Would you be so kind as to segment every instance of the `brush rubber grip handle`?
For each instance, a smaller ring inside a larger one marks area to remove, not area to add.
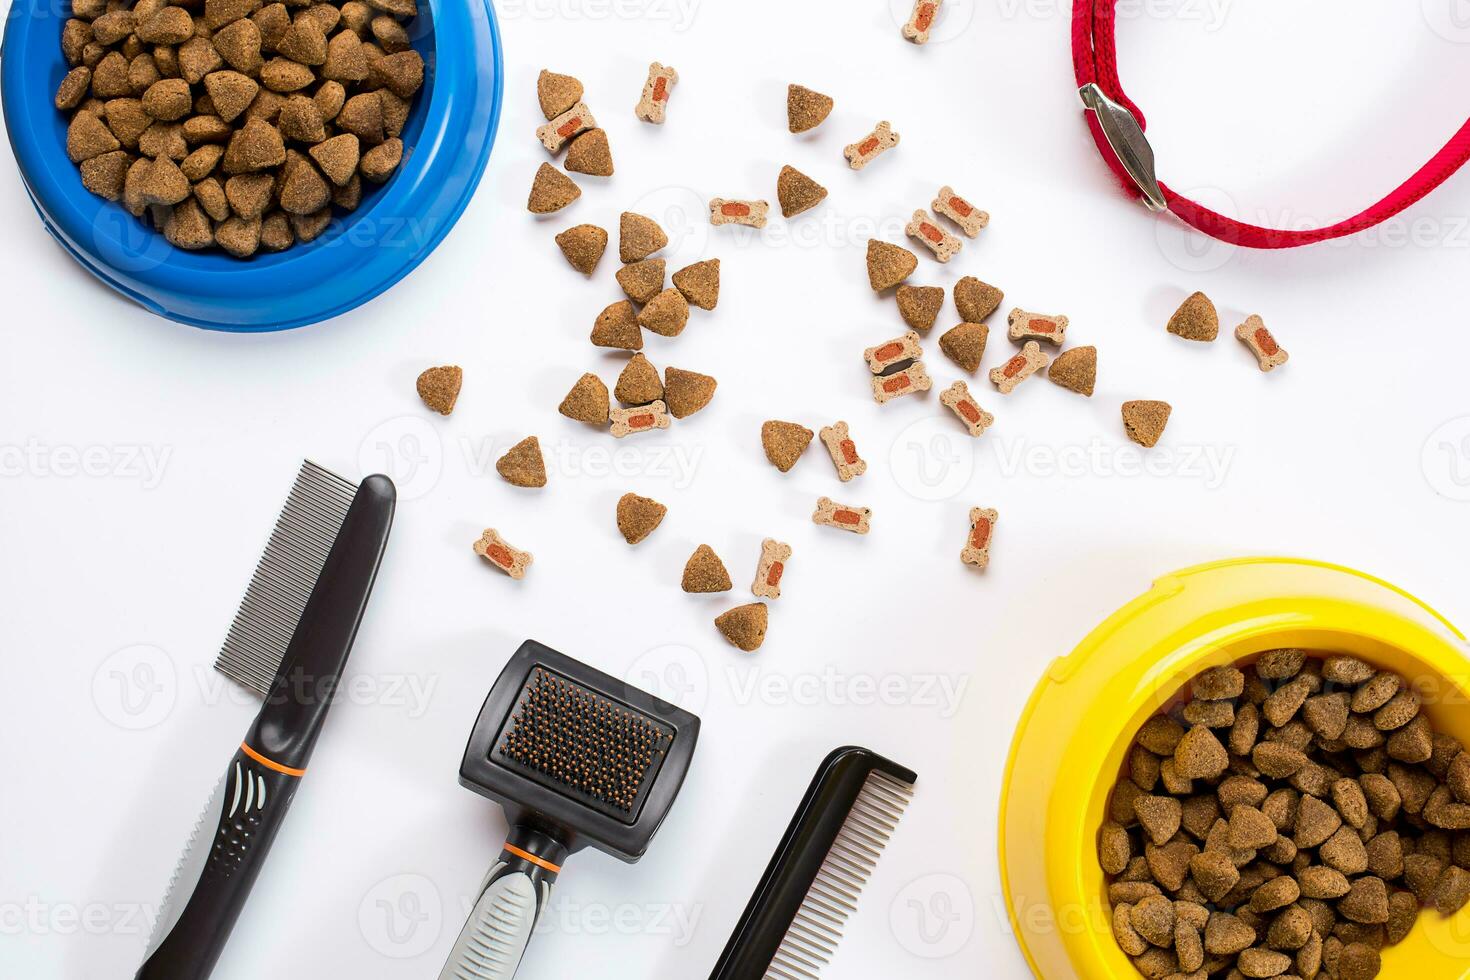
[[[285,772],[252,756],[243,746],[235,754],[204,811],[172,879],[144,962],[135,980],[202,980],[209,976],[222,951],[300,784],[300,771]]]
[[[479,896],[439,976],[439,980],[511,980],[517,972],[541,912],[549,902],[555,874],[504,851],[500,859],[487,875]]]

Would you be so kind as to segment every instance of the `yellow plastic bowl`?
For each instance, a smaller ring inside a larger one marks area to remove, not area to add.
[[[1284,647],[1351,654],[1416,682],[1433,726],[1470,745],[1470,647],[1461,633],[1428,606],[1385,582],[1346,568],[1302,560],[1258,558],[1206,564],[1167,575],[1095,629],[1069,656],[1055,661],[1027,704],[1011,749],[1002,790],[999,835],[1000,873],[1013,931],[1034,973],[1045,980],[1139,977],[1114,940],[1096,844],[1109,798],[1134,736],[1146,719],[1174,701],[1191,677],[1210,667],[1247,660],[1264,651]],[[1470,910],[1447,919],[1427,910],[1407,940],[1383,954],[1384,976],[1435,980],[1470,977]]]

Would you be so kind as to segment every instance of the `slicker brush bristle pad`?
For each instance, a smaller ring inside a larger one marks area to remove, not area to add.
[[[621,703],[587,689],[552,671],[538,667],[532,671],[518,696],[491,759],[521,773],[568,798],[628,824],[636,822],[648,787],[653,783],[672,743],[674,730]]]

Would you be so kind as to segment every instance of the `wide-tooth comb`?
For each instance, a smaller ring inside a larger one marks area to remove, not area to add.
[[[213,667],[223,674],[265,698],[279,673],[285,670],[284,657],[304,609],[359,487],[308,460],[304,462],[260,559]]]

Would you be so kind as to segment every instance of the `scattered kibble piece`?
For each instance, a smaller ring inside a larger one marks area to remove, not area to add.
[[[716,379],[708,375],[668,366],[665,370],[663,396],[670,413],[675,419],[683,419],[705,408],[714,396],[717,386]]]
[[[1259,315],[1251,315],[1235,329],[1235,336],[1250,349],[1257,359],[1261,371],[1268,372],[1286,363],[1289,358],[1288,353],[1280,346]]]
[[[583,84],[573,76],[555,73],[542,69],[537,80],[537,95],[541,110],[548,121],[554,119],[581,101],[584,91]]]
[[[763,423],[761,430],[761,439],[767,459],[782,473],[789,472],[808,447],[814,436],[813,431],[795,423],[777,420],[769,420]]]
[[[527,209],[534,214],[547,214],[560,211],[581,196],[581,190],[568,176],[550,164],[543,162],[538,169],[528,198]]]
[[[994,527],[998,520],[998,512],[992,508],[983,508],[975,507],[969,512],[970,528],[965,545],[961,552],[961,560],[966,564],[982,569],[988,566]]]
[[[501,477],[514,486],[526,488],[541,488],[547,484],[547,472],[537,436],[530,436],[518,443],[505,453],[496,463],[496,471]]]
[[[800,85],[789,83],[787,105],[789,131],[794,134],[810,131],[822,123],[830,113],[834,105],[832,98]]]
[[[768,625],[768,611],[766,605],[760,601],[733,608],[717,617],[715,623],[720,632],[732,645],[745,652],[753,652],[759,649],[764,641]]]
[[[534,557],[528,552],[519,550],[508,544],[494,528],[485,530],[480,538],[473,545],[474,551],[513,579],[519,580],[524,578],[528,567],[533,563]]]
[[[689,304],[704,310],[713,310],[718,303],[720,284],[720,260],[716,258],[692,264],[674,273],[672,277],[672,283],[685,297]]]
[[[669,241],[667,235],[656,221],[646,216],[631,212],[623,212],[620,217],[619,234],[619,250],[620,260],[625,264],[635,263],[645,259],[667,246]]]
[[[854,507],[837,504],[824,496],[819,498],[813,517],[814,523],[839,529],[862,535],[867,534],[870,529],[871,509],[864,507]]]
[[[596,120],[586,105],[580,101],[536,130],[537,137],[548,151],[555,154],[574,138],[597,126]]]
[[[635,108],[635,114],[640,120],[660,126],[665,120],[666,109],[673,87],[678,83],[679,77],[675,69],[656,62],[651,63],[641,97]]]
[[[666,506],[652,499],[627,492],[619,499],[616,510],[616,518],[618,529],[628,544],[635,545],[647,538],[660,524],[667,512]]]
[[[941,228],[933,218],[924,210],[915,210],[905,230],[907,235],[925,245],[939,262],[947,264],[962,248],[962,242],[955,236]]]
[[[985,211],[976,208],[965,199],[954,192],[950,186],[944,185],[930,204],[935,213],[947,218],[961,228],[962,232],[969,238],[976,238],[983,229],[988,226],[990,215]]]
[[[768,538],[763,540],[752,590],[756,596],[768,599],[778,599],[781,595],[780,583],[784,574],[785,566],[792,554],[792,548],[787,544]]]
[[[701,543],[686,563],[682,578],[682,590],[687,593],[715,593],[729,591],[734,585],[723,562],[709,545]]]
[[[931,29],[941,7],[943,0],[915,0],[909,19],[903,26],[901,32],[904,38],[917,45],[925,45],[929,39]]]
[[[956,307],[963,321],[977,323],[983,322],[987,318],[1002,304],[1004,295],[1001,290],[970,276],[965,276],[954,286],[954,296]]]
[[[561,403],[558,410],[563,415],[571,419],[592,425],[605,426],[609,422],[611,405],[608,389],[597,375],[587,372],[575,383]]]
[[[1022,343],[1032,340],[1049,343],[1058,347],[1062,346],[1069,321],[1067,316],[1039,314],[1015,308],[1008,315],[1008,336],[1013,342]]]
[[[867,462],[860,457],[854,442],[850,436],[848,422],[839,421],[832,425],[823,427],[819,432],[819,438],[828,451],[840,480],[845,483],[866,472]]]
[[[844,147],[844,156],[853,170],[861,170],[879,156],[898,145],[901,136],[892,130],[891,125],[888,121],[881,121],[870,134],[857,142]]]
[[[943,287],[931,286],[912,286],[904,284],[896,289],[896,298],[900,314],[906,324],[915,329],[925,331],[932,328],[943,305],[945,292]]]
[[[442,366],[427,369],[418,376],[416,384],[418,395],[429,408],[447,417],[453,411],[462,387],[463,371],[460,366]]]
[[[808,176],[787,165],[782,167],[777,179],[777,195],[782,211],[783,217],[790,218],[814,207],[827,197],[827,189]]]
[[[873,374],[881,374],[898,364],[914,360],[922,356],[919,335],[913,331],[908,331],[903,335],[875,346],[865,349],[863,356]]]
[[[664,259],[649,259],[624,265],[615,276],[620,286],[631,300],[638,303],[647,303],[660,293],[664,288],[666,264]]]
[[[871,288],[876,292],[882,292],[900,285],[914,271],[918,263],[917,255],[906,248],[876,239],[870,239],[867,248],[867,270]]]
[[[1136,443],[1147,448],[1155,447],[1168,422],[1172,409],[1169,403],[1161,401],[1142,400],[1126,401],[1122,407],[1122,416],[1128,437]]]
[[[736,224],[757,228],[765,228],[770,205],[765,200],[738,200],[718,198],[711,199],[709,206],[710,224],[717,226]]]
[[[631,302],[625,300],[613,303],[600,312],[595,321],[590,337],[591,342],[596,346],[634,351],[642,350],[643,336],[637,320],[637,313]]]
[[[555,236],[555,241],[570,265],[578,271],[589,276],[593,273],[607,247],[609,236],[606,230],[591,224],[583,224],[567,229]]]
[[[1203,292],[1195,292],[1186,298],[1170,319],[1167,325],[1168,332],[1189,340],[1204,342],[1212,342],[1217,338],[1219,326],[1218,313],[1212,301]]]
[[[941,404],[950,409],[966,426],[971,437],[980,437],[994,422],[994,416],[981,408],[969,390],[967,383],[961,380],[955,382],[940,395]]]
[[[1070,348],[1060,353],[1048,369],[1047,375],[1050,380],[1061,387],[1090,397],[1093,393],[1096,379],[1096,348],[1092,346]]]
[[[615,408],[610,411],[611,433],[615,438],[622,438],[633,433],[670,428],[670,422],[665,403],[659,399],[647,405],[625,408]]]
[[[871,378],[871,387],[876,402],[882,404],[899,397],[927,391],[932,387],[932,381],[921,361],[915,361],[903,370]]]
[[[947,331],[940,337],[939,344],[942,352],[964,370],[972,374],[979,370],[988,341],[988,326],[980,323],[961,323]]]
[[[658,371],[642,353],[636,353],[627,363],[620,374],[613,393],[617,400],[627,405],[646,405],[663,397],[663,385]]]
[[[1034,341],[1028,341],[1019,352],[1000,367],[993,369],[988,376],[1002,394],[1009,394],[1020,384],[1036,372],[1049,364],[1050,358],[1040,350],[1039,344]]]
[[[606,177],[613,175],[615,168],[606,131],[600,128],[593,128],[579,136],[570,144],[564,164],[568,171],[588,175]]]
[[[689,321],[689,304],[680,291],[674,288],[669,288],[652,297],[638,314],[637,321],[641,327],[653,333],[667,337],[679,336]]]

